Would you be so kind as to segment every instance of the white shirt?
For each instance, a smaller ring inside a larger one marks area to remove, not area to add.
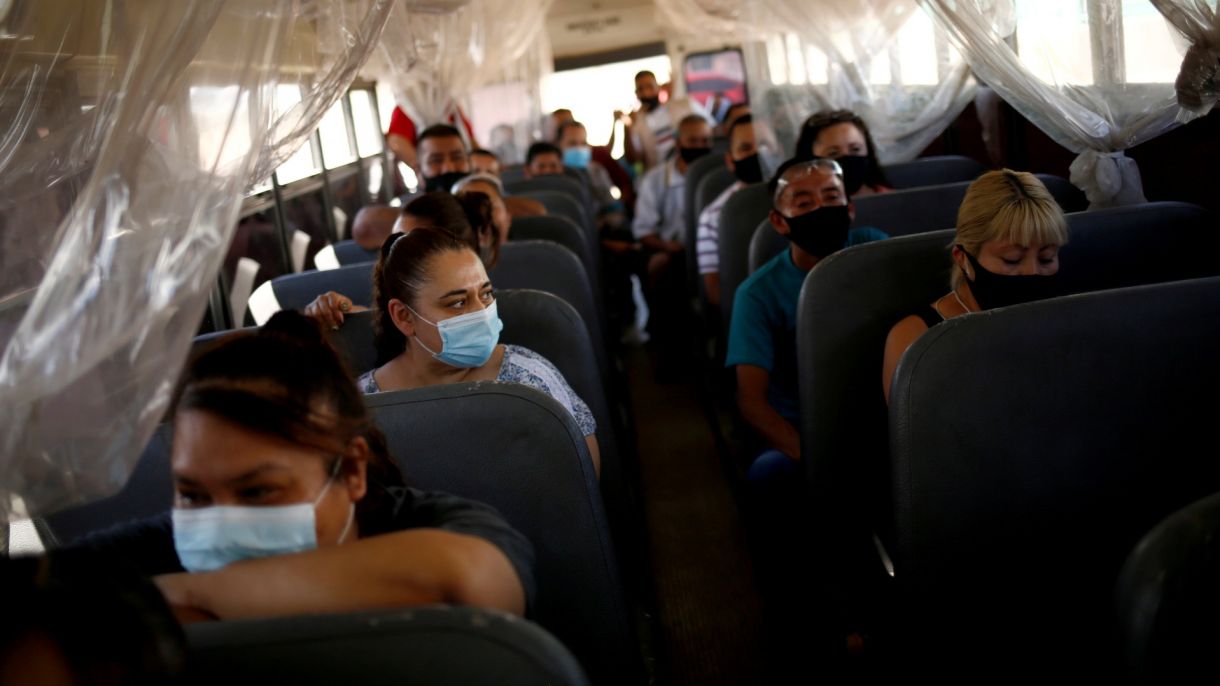
[[[747,185],[742,182],[737,180],[727,188],[710,204],[699,215],[697,226],[697,253],[698,273],[702,275],[719,272],[719,257],[718,253],[719,235],[719,225],[721,213],[729,198]]]
[[[651,234],[658,234],[663,241],[682,241],[685,233],[684,190],[685,181],[683,172],[677,168],[677,160],[672,160],[653,169],[646,174],[639,184],[635,218],[632,226],[634,236],[639,239]]]
[[[653,170],[665,161],[674,148],[676,141],[678,125],[682,119],[691,114],[697,114],[709,118],[696,101],[686,98],[673,99],[650,112],[639,111],[635,116],[639,124],[633,128],[634,142],[637,149],[642,153],[645,170]]]

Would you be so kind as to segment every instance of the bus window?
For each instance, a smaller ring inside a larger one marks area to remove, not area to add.
[[[323,117],[319,125],[319,131],[323,156],[327,169],[335,169],[356,160],[356,155],[349,138],[341,101],[336,101]]]
[[[730,104],[746,102],[747,98],[744,60],[741,52],[738,48],[713,52],[693,53],[685,58],[683,66],[683,76],[688,97],[697,102],[718,121],[722,121]]]
[[[356,136],[358,157],[365,158],[381,153],[383,149],[383,140],[378,116],[374,110],[372,94],[369,90],[355,90],[349,93],[354,128]]]

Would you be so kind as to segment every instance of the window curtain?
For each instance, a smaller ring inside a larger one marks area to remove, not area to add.
[[[685,35],[720,38],[742,43],[749,80],[751,107],[756,119],[770,124],[786,157],[792,155],[801,124],[812,113],[826,109],[850,109],[867,121],[883,164],[913,159],[952,122],[972,100],[977,89],[967,64],[948,44],[914,0],[859,0],[849,3],[836,0],[657,0],[659,20]]]
[[[1207,114],[1220,98],[1220,12],[1216,11],[1214,0],[1210,3],[1203,0],[1151,0],[1152,4],[1190,45],[1185,54],[1175,85],[1177,101],[1181,109],[1178,116],[1179,121],[1186,122]]]
[[[44,0],[14,4],[0,20],[6,39],[0,46],[0,245],[0,520],[44,514],[112,493],[120,488],[166,408],[233,232],[244,193],[293,153],[347,86],[376,43],[391,8],[389,0],[110,0],[103,2]],[[276,111],[276,90],[294,88],[301,96],[287,111]]]
[[[1038,17],[1035,11],[1062,12],[1070,3],[1014,2],[1010,0],[920,0],[966,58],[974,72],[1016,110],[1060,144],[1079,155],[1070,166],[1072,183],[1087,193],[1091,209],[1144,202],[1138,166],[1123,151],[1169,130],[1178,124],[1178,109],[1173,84],[1176,74],[1169,71],[1135,84],[1124,74],[1124,16],[1149,9],[1144,3],[1123,3],[1118,0],[1094,0],[1078,6],[1087,9],[1087,30],[1075,34],[1055,33],[1055,42],[1040,43],[1036,49],[1021,42],[1033,43],[1033,31],[1057,32],[1053,16]],[[1091,70],[1070,69],[1083,61],[1080,55],[1091,55]],[[1030,26],[1030,33],[1013,40],[1018,25]],[[1148,60],[1152,55],[1138,55],[1139,60]],[[1138,38],[1127,32],[1126,41]]]

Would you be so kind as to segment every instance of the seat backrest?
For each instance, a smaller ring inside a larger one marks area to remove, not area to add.
[[[1148,533],[1128,556],[1116,587],[1116,608],[1128,681],[1135,683],[1187,683],[1212,668],[1215,645],[1220,644],[1220,626],[1214,620],[1220,612],[1220,585],[1215,583],[1220,576],[1220,494],[1213,494],[1169,516]]]
[[[503,166],[500,177],[503,184],[510,184],[526,180],[524,165],[520,164],[512,164]]]
[[[366,249],[357,244],[354,240],[344,240],[333,244],[334,253],[340,265],[356,264],[366,262],[376,261],[379,256],[379,250],[375,249]]]
[[[1107,291],[1049,300],[945,321],[917,340],[899,365],[891,397],[890,420],[896,541],[894,552],[903,628],[896,640],[925,666],[954,662],[962,654],[965,668],[1001,662],[1023,676],[1052,670],[1068,678],[1107,676],[1104,666],[1118,666],[1111,653],[1113,587],[1127,553],[1145,533],[1172,512],[1220,488],[1220,464],[1210,446],[1220,406],[1220,370],[1213,344],[1220,339],[1220,277]],[[1047,636],[1049,629],[1069,640]]]
[[[149,517],[165,511],[172,506],[174,488],[170,468],[170,432],[168,426],[162,425],[157,428],[121,490],[106,498],[90,503],[70,508],[35,520],[35,525],[44,544],[48,549],[66,546],[88,534],[125,521]]]
[[[372,275],[374,263],[360,263],[329,270],[311,271],[277,277],[263,284],[250,296],[250,310],[257,324],[265,323],[274,313],[284,309],[303,309],[318,296],[329,291],[335,291],[349,297],[356,305],[367,306],[372,305]]]
[[[533,618],[571,649],[595,683],[629,683],[640,677],[632,629],[602,503],[588,450],[570,414],[556,401],[538,391],[520,385],[483,382],[377,394],[365,398],[409,480],[419,488],[444,491],[490,504],[535,545],[537,590]]]
[[[705,177],[719,169],[727,169],[723,155],[708,154],[688,166],[684,178],[684,199],[685,217],[688,237],[693,237],[698,215],[698,208],[695,201],[699,184]]]
[[[378,610],[350,614],[302,616],[255,620],[195,623],[185,627],[190,648],[193,683],[219,682],[265,683],[286,682],[306,685],[399,683],[421,685],[491,683],[528,685],[545,683],[578,686],[588,684],[578,662],[561,643],[535,623],[484,609],[434,606],[395,610]]]
[[[876,227],[893,237],[951,228],[956,225],[957,213],[970,182],[960,182],[946,185],[923,187],[866,196],[855,199],[856,210],[855,227]],[[759,224],[751,241],[749,252],[750,274],[787,246],[787,242],[765,220]],[[1087,208],[1087,202],[1082,193],[1061,177],[1039,174],[1040,178],[1066,213],[1081,211]]]
[[[546,241],[523,241],[509,243],[501,247],[500,259],[489,275],[496,289],[532,289],[554,294],[574,307],[590,332],[595,355],[605,384],[611,379],[606,343],[591,284],[579,259],[568,248]]]
[[[886,165],[883,170],[892,188],[903,189],[966,181],[972,181],[986,171],[984,165],[969,157],[952,155],[924,157],[907,162]]]
[[[566,247],[578,256],[587,274],[596,279],[590,282],[596,287],[599,270],[600,245],[595,234],[563,215],[545,215],[543,216],[519,217],[512,220],[509,236],[511,241],[534,240],[550,241]]]
[[[565,175],[546,175],[505,183],[505,190],[511,194],[532,194],[536,192],[557,192],[567,195],[577,202],[583,211],[588,206],[591,199],[591,190],[575,178]]]
[[[722,331],[727,332],[737,288],[748,277],[748,249],[755,230],[760,221],[765,221],[772,206],[765,183],[748,185],[729,198],[721,213],[719,232],[719,277],[721,293],[721,307]]]
[[[569,219],[581,227],[587,230],[592,224],[585,210],[581,207],[578,199],[568,193],[551,190],[541,190],[513,194],[538,201],[543,205],[548,214],[561,216]]]

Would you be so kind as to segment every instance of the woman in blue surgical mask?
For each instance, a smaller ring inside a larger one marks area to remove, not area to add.
[[[482,261],[467,242],[463,242],[444,229],[420,228],[405,234],[392,234],[383,245],[373,276],[375,306],[377,310],[376,333],[379,367],[361,376],[356,383],[364,394],[471,381],[499,381],[529,385],[551,396],[569,410],[585,437],[596,469],[601,469],[593,414],[550,361],[526,348],[498,343],[502,327],[492,286]]]
[[[796,146],[795,157],[800,160],[824,158],[836,160],[843,170],[846,192],[853,198],[892,190],[878,161],[875,144],[864,120],[853,112],[847,110],[820,111],[811,116],[803,123]]]
[[[887,400],[893,376],[903,353],[928,329],[948,319],[990,309],[1039,300],[1060,294],[1060,286],[1056,277],[1059,271],[1059,250],[1068,240],[1068,225],[1061,208],[1042,182],[1033,174],[1005,169],[985,173],[971,184],[960,207],[952,251],[954,267],[951,279],[951,291],[924,308],[894,325],[887,339],[883,369],[883,387]]]
[[[182,620],[251,618],[446,603],[491,607],[520,614],[527,608],[533,586],[533,552],[529,542],[486,506],[449,495],[407,488],[348,373],[313,321],[295,312],[280,312],[257,332],[234,334],[198,356],[188,365],[174,405],[172,459],[174,502],[172,511],[151,519],[119,526],[86,539],[80,546],[124,557],[151,577]]]

